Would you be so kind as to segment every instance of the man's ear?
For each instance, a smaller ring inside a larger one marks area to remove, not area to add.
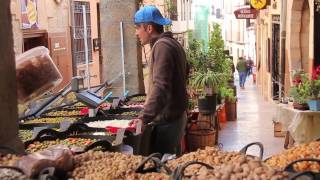
[[[149,24],[147,26],[147,31],[148,33],[152,33],[153,31],[153,26]]]

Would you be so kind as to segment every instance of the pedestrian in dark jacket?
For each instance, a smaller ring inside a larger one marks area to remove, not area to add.
[[[186,124],[187,93],[186,88],[186,74],[187,68],[186,55],[183,48],[173,37],[172,32],[164,32],[163,25],[171,25],[171,20],[164,18],[155,6],[145,6],[138,11],[135,15],[136,34],[142,45],[149,44],[151,45],[151,56],[149,78],[149,87],[143,113],[140,117],[144,124],[150,123],[155,124],[151,147],[153,152],[159,152],[163,154],[168,153],[173,154],[178,153],[180,141],[182,137]]]
[[[250,58],[246,61],[247,69],[247,76],[250,76],[252,73],[252,68],[254,64],[253,60]]]
[[[239,76],[239,84],[241,89],[244,89],[245,81],[246,81],[247,71],[247,65],[245,60],[243,59],[245,58],[240,57],[237,63],[236,69],[238,70]]]

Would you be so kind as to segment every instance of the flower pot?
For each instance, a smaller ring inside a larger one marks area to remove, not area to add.
[[[309,100],[308,103],[309,109],[312,111],[320,111],[320,100]]]
[[[216,109],[216,99],[217,95],[215,94],[211,96],[206,96],[203,98],[199,98],[198,101],[198,108],[200,113],[207,114],[215,113]]]
[[[307,103],[301,104],[299,104],[295,102],[293,103],[293,107],[294,109],[303,110],[308,110],[309,108],[308,104]]]
[[[225,102],[225,109],[226,117],[227,121],[235,121],[237,118],[237,101],[234,102],[227,100]]]
[[[220,123],[225,123],[226,121],[226,113],[225,104],[222,104],[218,111],[217,112],[218,119]]]

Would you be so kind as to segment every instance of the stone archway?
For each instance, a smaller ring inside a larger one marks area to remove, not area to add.
[[[310,70],[309,46],[310,42],[309,40],[310,24],[310,8],[308,0],[292,0],[292,6],[287,10],[291,11],[289,13],[288,22],[289,26],[288,33],[288,53],[289,67],[289,71],[300,69],[304,69],[308,73]]]
[[[301,23],[300,42],[302,67],[300,67],[306,71],[306,72],[311,73],[309,67],[310,69],[309,52],[309,41],[310,23],[310,10],[308,1],[305,1],[303,5],[302,11],[301,22]]]

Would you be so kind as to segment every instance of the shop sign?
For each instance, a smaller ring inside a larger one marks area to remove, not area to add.
[[[39,29],[38,24],[38,15],[37,8],[38,0],[20,0],[21,4],[21,13],[22,25],[22,29]]]
[[[242,8],[240,9],[239,9],[235,11],[234,12],[236,18],[239,19],[256,19],[257,17],[258,11],[254,9],[248,8]]]
[[[270,0],[250,0],[250,6],[255,9],[258,10],[265,9],[268,4],[270,4]]]

